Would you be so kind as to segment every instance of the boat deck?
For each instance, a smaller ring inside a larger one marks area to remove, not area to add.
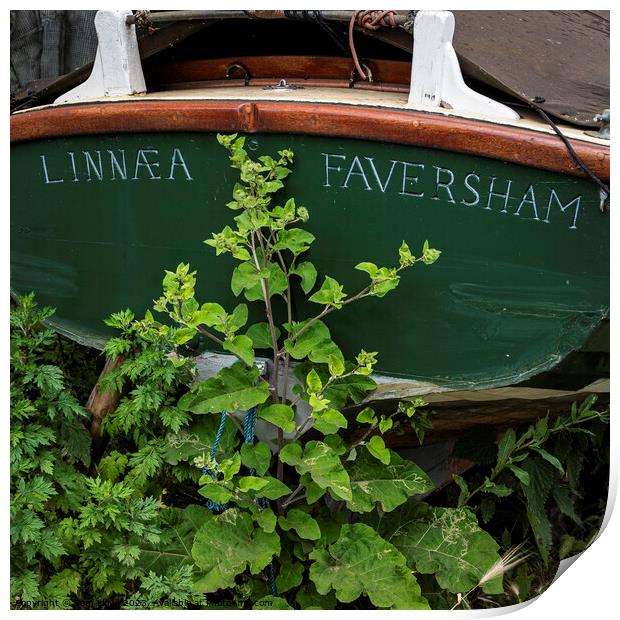
[[[14,114],[18,115],[31,113],[36,110],[73,107],[77,105],[98,104],[118,102],[175,101],[208,102],[227,101],[309,103],[354,106],[439,115],[447,118],[466,119],[533,131],[538,133],[555,135],[553,128],[538,117],[534,111],[519,109],[520,119],[514,120],[485,116],[442,108],[426,106],[408,106],[408,93],[370,90],[359,88],[342,88],[319,86],[296,88],[291,90],[267,88],[263,86],[208,86],[206,87],[156,91],[144,94],[83,100],[78,102],[54,104],[32,108]],[[594,131],[558,123],[559,128],[565,136],[571,139],[602,146],[609,146],[609,141],[593,135]],[[294,81],[297,86],[301,81]]]

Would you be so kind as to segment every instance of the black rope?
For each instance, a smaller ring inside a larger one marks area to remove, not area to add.
[[[557,125],[538,104],[545,101],[545,97],[535,97],[529,104],[541,117],[544,121],[548,123],[554,131],[563,142],[576,165],[605,193],[606,197],[601,203],[600,211],[603,212],[609,208],[610,189],[587,165],[579,156],[575,151],[569,141]]]
[[[343,35],[342,35],[322,16],[321,11],[316,10],[308,11],[283,10],[286,18],[292,21],[308,22],[317,24],[324,30],[345,56],[349,56],[350,54],[348,46],[344,41]]]

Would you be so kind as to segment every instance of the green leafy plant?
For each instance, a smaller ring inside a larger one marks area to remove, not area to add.
[[[392,415],[379,417],[368,407],[355,420],[367,428],[359,440],[347,443],[339,432],[350,424],[342,410],[347,404],[358,403],[376,386],[371,376],[378,354],[361,349],[353,361],[345,360],[325,321],[330,314],[367,297],[383,297],[397,287],[403,272],[419,263],[431,266],[441,254],[426,242],[417,258],[403,241],[394,267],[381,267],[366,261],[356,267],[368,275],[368,285],[350,295],[338,281],[327,275],[317,288],[317,270],[306,256],[316,238],[302,227],[310,213],[291,198],[274,205],[275,195],[283,188],[294,154],[279,150],[277,159],[265,155],[253,161],[244,148],[244,137],[218,136],[239,176],[228,207],[235,212],[233,229],[229,225],[206,241],[218,254],[229,253],[238,261],[231,278],[232,293],[245,299],[230,311],[215,302],[200,303],[195,297],[196,273],[185,263],[165,275],[162,294],[153,307],[172,321],[175,344],[183,345],[199,333],[238,359],[206,381],[198,382],[176,404],[181,411],[227,421],[235,436],[241,434],[234,417],[255,408],[257,417],[273,427],[274,443],[255,442],[247,434],[240,450],[232,437],[217,456],[206,454],[194,461],[207,472],[199,480],[201,494],[216,508],[196,532],[191,551],[197,591],[225,596],[241,583],[249,583],[255,600],[270,596],[279,605],[300,605],[302,583],[312,584],[315,607],[325,600],[399,608],[428,608],[414,575],[416,563],[366,523],[349,524],[351,513],[367,520],[405,505],[412,496],[432,490],[432,484],[421,468],[387,448],[381,435],[392,427],[395,415],[413,417],[420,402],[399,409]],[[318,307],[315,315],[300,319],[293,314],[293,295],[303,295]],[[265,321],[248,325],[248,301],[263,306]],[[265,571],[274,560],[279,566],[278,579],[269,589]],[[490,553],[480,555],[482,572],[499,557],[492,543]],[[269,360],[266,374],[255,365],[257,351]],[[476,518],[465,509],[459,509],[467,529]],[[149,329],[166,329],[147,315]],[[420,440],[427,425],[422,417],[418,428]],[[420,513],[420,519],[433,523],[436,516]],[[304,439],[310,427],[320,438]],[[282,324],[275,318],[284,315]]]
[[[119,392],[119,405],[107,414],[91,445],[89,415],[80,404],[90,392],[93,372],[83,364],[69,366],[54,334],[40,324],[53,312],[37,306],[32,295],[19,299],[11,315],[11,594],[13,607],[167,609],[227,607],[252,609],[423,608],[483,607],[522,601],[541,591],[553,576],[553,561],[585,548],[597,529],[605,503],[599,492],[588,499],[583,494],[585,463],[602,449],[607,414],[595,411],[593,398],[556,419],[548,416],[528,428],[486,433],[480,445],[470,442],[463,456],[480,464],[440,492],[418,465],[390,448],[386,435],[410,427],[421,445],[432,427],[425,401],[419,398],[380,412],[363,404],[376,386],[372,376],[379,354],[362,349],[349,361],[332,337],[328,316],[368,297],[383,297],[396,288],[408,269],[432,265],[441,255],[425,241],[417,258],[403,241],[392,267],[363,262],[355,267],[369,277],[366,285],[353,294],[330,275],[320,275],[310,259],[315,237],[303,227],[311,214],[284,193],[294,156],[287,150],[251,159],[240,136],[217,136],[239,176],[229,205],[235,222],[205,241],[218,255],[229,253],[237,262],[231,274],[231,291],[240,301],[232,308],[195,299],[197,275],[187,263],[165,272],[162,295],[140,319],[130,309],[115,313],[105,322],[119,332],[106,343],[105,355],[118,363],[99,381],[99,389]],[[203,377],[190,347],[200,340],[228,356],[220,372]],[[297,316],[295,309],[316,306],[310,316]]]
[[[604,489],[607,472],[603,449],[609,417],[607,410],[595,411],[596,395],[591,395],[579,405],[573,403],[568,414],[551,418],[549,414],[523,429],[506,429],[496,446],[486,438],[467,442],[468,458],[486,463],[492,460],[494,466],[479,467],[469,481],[455,474],[454,479],[459,492],[457,502],[458,507],[470,507],[479,514],[484,525],[502,524],[498,533],[504,547],[509,548],[515,536],[522,544],[530,538],[534,546],[527,555],[536,569],[520,567],[508,591],[512,592],[518,602],[540,593],[555,574],[558,561],[587,547],[598,530],[604,513],[604,504],[592,513],[591,508],[579,506],[584,503],[583,483],[579,482],[586,464],[590,459],[591,474],[602,469],[604,478],[597,488]],[[519,518],[512,518],[513,527],[508,530],[503,518],[507,511]],[[581,518],[588,515],[586,520],[597,524],[588,526]],[[514,532],[513,528],[520,525],[520,532]]]
[[[50,355],[56,344],[56,335],[40,323],[53,314],[53,309],[36,305],[33,293],[19,298],[11,313],[11,421],[10,425],[11,521],[11,599],[28,605],[44,599],[52,606],[63,606],[66,599],[79,588],[81,574],[71,569],[55,570],[68,551],[60,535],[63,517],[82,501],[86,468],[90,465],[90,437],[85,426],[88,414],[67,386],[62,369],[51,362]]]

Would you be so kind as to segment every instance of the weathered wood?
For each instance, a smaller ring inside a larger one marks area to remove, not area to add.
[[[448,406],[432,405],[428,408],[434,413],[430,418],[434,427],[426,433],[424,443],[426,445],[454,440],[467,431],[481,427],[494,427],[498,432],[525,424],[531,424],[548,414],[553,418],[567,414],[570,410],[571,402],[584,400],[587,394],[585,390],[576,396],[536,401],[520,401],[516,399],[487,403],[469,403]],[[413,448],[419,446],[418,438],[413,430],[404,426],[400,432],[390,431],[384,435],[386,445],[393,448]],[[609,393],[599,393],[596,407],[603,408],[609,406]],[[363,431],[357,431],[353,437],[360,436]]]
[[[68,73],[59,77],[31,82],[13,94],[11,101],[11,111],[51,102],[59,95],[86,80],[92,71],[93,63],[91,62]],[[141,58],[145,60],[183,40],[207,26],[211,22],[199,21],[181,22],[159,28],[150,33],[139,36],[138,43]]]
[[[115,410],[119,403],[121,398],[121,393],[118,391],[99,391],[101,379],[106,375],[121,365],[125,359],[122,355],[114,359],[107,359],[103,369],[96,384],[91,392],[85,407],[92,415],[90,432],[94,444],[97,445],[101,442],[102,437],[101,432],[101,426],[103,418],[110,412]]]
[[[584,176],[557,136],[511,126],[436,114],[394,109],[379,109],[369,107],[305,102],[204,100],[136,100],[132,101],[97,103],[39,109],[13,115],[11,119],[11,142],[19,142],[65,136],[107,133],[164,132],[225,132],[230,131],[304,134],[363,139],[434,148],[495,159],[576,176]],[[605,180],[609,178],[610,152],[608,147],[571,139],[574,149],[594,174]]]
[[[530,101],[541,96],[546,100],[539,105],[548,113],[571,123],[586,126],[596,126],[593,116],[610,106],[610,23],[608,11],[569,11],[521,10],[511,11],[493,10],[485,11],[463,10],[454,12],[456,26],[453,43],[464,75],[489,85],[523,101]],[[413,45],[412,36],[402,29],[383,29],[375,31],[359,30],[359,32],[410,53]]]

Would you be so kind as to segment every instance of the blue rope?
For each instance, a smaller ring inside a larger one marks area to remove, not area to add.
[[[255,429],[257,414],[257,410],[255,406],[246,413],[243,426],[245,443],[252,445],[254,444],[255,434]],[[268,570],[271,592],[273,596],[277,596],[277,590],[275,580],[275,574],[273,560],[268,566]],[[258,498],[257,503],[260,510],[264,509],[268,504],[267,498]],[[250,468],[248,473],[253,477],[256,473],[255,468]]]
[[[225,410],[221,415],[221,420],[214,441],[213,447],[210,456],[211,461],[213,464],[213,469],[203,467],[202,472],[216,480],[221,479],[221,474],[217,469],[217,464],[215,461],[215,457],[224,429],[227,417]],[[255,437],[255,429],[257,414],[257,409],[254,407],[247,411],[243,423],[244,442],[253,446]],[[271,592],[273,596],[277,596],[274,565],[272,560],[268,566],[268,573]],[[223,504],[207,499],[207,508],[214,514],[219,514],[227,509],[227,505]],[[267,498],[258,498],[257,503],[260,510],[264,509],[268,504]],[[249,473],[252,477],[256,474],[256,470],[250,467]]]
[[[221,474],[218,470],[215,458],[224,429],[227,417],[226,411],[221,412],[221,419],[214,441],[210,456],[211,463],[213,464],[213,470],[207,467],[203,467],[202,470],[205,475],[209,475],[213,480],[217,480],[221,478]],[[214,514],[219,514],[227,509],[227,505],[219,503],[207,498],[207,508]]]

